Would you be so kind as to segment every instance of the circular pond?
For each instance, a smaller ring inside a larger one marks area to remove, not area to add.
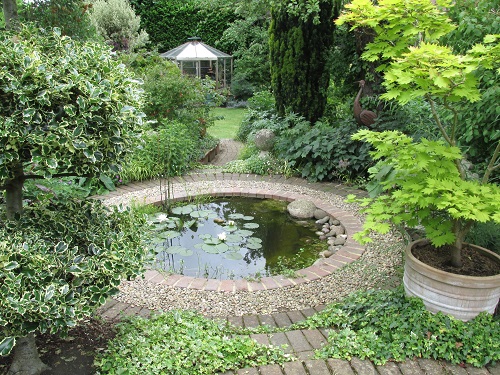
[[[289,216],[286,210],[287,202],[275,200],[239,197],[217,199],[206,203],[191,204],[175,207],[169,212],[150,215],[150,221],[152,225],[151,238],[151,245],[157,253],[156,260],[156,268],[169,273],[175,273],[195,277],[221,279],[256,278],[281,274],[309,266],[318,258],[318,253],[325,248],[325,243],[318,238],[314,221],[296,221]]]

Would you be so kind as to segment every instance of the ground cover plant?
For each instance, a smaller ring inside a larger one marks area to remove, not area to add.
[[[356,292],[337,302],[330,304],[322,311],[302,321],[285,328],[284,330],[301,329],[329,328],[328,344],[316,351],[316,358],[340,358],[349,360],[354,357],[371,360],[376,364],[383,364],[389,361],[404,361],[409,358],[441,359],[456,364],[469,364],[477,367],[481,367],[500,360],[500,319],[484,312],[471,321],[465,322],[440,313],[434,314],[426,310],[420,298],[406,297],[402,286],[389,290],[373,290]],[[240,334],[260,332],[272,333],[282,330],[266,326],[262,326],[255,329],[236,329]]]
[[[117,337],[110,341],[108,347],[104,353],[96,359],[97,374],[114,374],[141,375],[145,373],[180,375],[204,374],[209,375],[219,372],[276,363],[283,363],[292,359],[289,355],[285,354],[281,348],[264,346],[247,337],[235,336],[227,324],[208,319],[195,312],[189,311],[175,311],[156,315],[148,319],[133,317],[117,325]]]

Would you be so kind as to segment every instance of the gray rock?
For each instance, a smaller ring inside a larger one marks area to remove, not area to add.
[[[346,239],[341,237],[339,237],[335,239],[334,244],[335,246],[340,245],[344,245],[346,243]]]
[[[333,219],[329,220],[330,225],[331,225],[335,226],[340,225],[340,221],[336,219],[332,218]]]
[[[325,217],[329,217],[328,214],[328,213],[323,210],[318,208],[318,209],[315,210],[314,214],[314,218],[320,220],[325,219]],[[325,222],[329,220],[327,218]]]
[[[333,255],[333,251],[327,250],[326,250],[322,252],[321,251],[320,256],[321,256],[325,258],[328,258],[332,256]]]
[[[256,145],[258,149],[264,151],[271,151],[274,143],[275,135],[272,130],[266,129],[261,129],[255,133],[254,140]]]
[[[288,204],[287,209],[290,215],[295,218],[302,219],[309,219],[314,217],[314,211],[316,210],[316,206],[311,201],[303,200],[296,200]]]
[[[334,233],[334,236],[338,236],[344,234],[345,234],[345,228],[343,226],[339,225],[335,226],[330,227],[331,231],[330,232]]]
[[[316,222],[316,224],[321,225],[322,225],[328,222],[329,220],[329,216],[325,216],[324,218],[320,219],[319,218]]]

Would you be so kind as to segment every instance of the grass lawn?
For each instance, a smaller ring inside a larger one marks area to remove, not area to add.
[[[239,127],[242,121],[246,108],[213,108],[212,111],[212,115],[217,117],[221,117],[221,119],[215,121],[215,125],[210,127],[207,129],[208,133],[216,138],[223,139],[233,139],[236,135]]]

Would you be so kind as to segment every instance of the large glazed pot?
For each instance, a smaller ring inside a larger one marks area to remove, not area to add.
[[[421,298],[429,311],[434,312],[440,311],[453,316],[458,319],[465,321],[472,319],[481,312],[494,313],[500,297],[500,274],[493,276],[481,277],[460,275],[447,272],[434,268],[420,261],[413,256],[411,249],[418,243],[425,240],[418,240],[408,245],[405,250],[404,287],[407,295]],[[500,256],[479,246],[469,245],[490,258],[492,262],[500,262]]]

